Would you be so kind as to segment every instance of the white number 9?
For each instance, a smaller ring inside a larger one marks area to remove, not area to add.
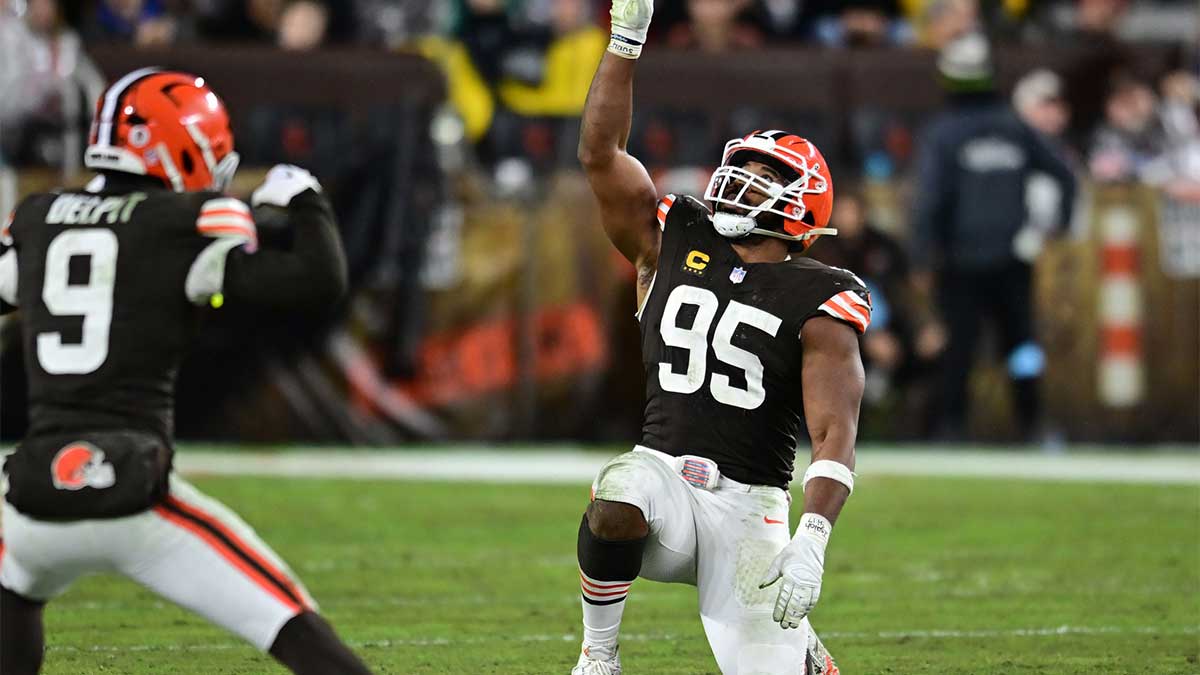
[[[82,316],[82,338],[79,344],[64,344],[61,332],[47,332],[37,335],[37,355],[42,368],[49,374],[87,374],[96,370],[106,361],[112,316],[118,245],[117,235],[109,229],[90,228],[65,231],[52,240],[47,250],[42,299],[48,311],[57,316]],[[70,259],[75,256],[87,256],[90,260],[89,281],[84,285],[69,285]]]

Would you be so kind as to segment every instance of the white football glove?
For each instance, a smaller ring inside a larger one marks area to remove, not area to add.
[[[314,176],[304,169],[293,165],[279,164],[272,168],[266,176],[262,185],[252,193],[251,205],[257,207],[264,204],[286,208],[294,197],[309,189],[321,192],[321,186]]]
[[[774,559],[760,585],[760,589],[769,586],[782,579],[773,613],[773,619],[785,629],[798,627],[800,623],[811,611],[819,599],[822,580],[825,550],[832,527],[828,520],[818,514],[806,513],[802,517],[793,539]]]
[[[646,40],[654,8],[654,0],[613,0],[610,14],[612,35],[608,50],[624,58],[635,59],[639,57]]]

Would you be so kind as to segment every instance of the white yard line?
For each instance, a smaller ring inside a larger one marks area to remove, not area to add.
[[[181,450],[176,457],[176,466],[187,475],[253,475],[283,477],[314,477],[360,479],[457,481],[499,483],[587,484],[610,456],[577,450],[495,450],[454,447],[443,450],[299,450],[280,452],[256,452]],[[858,452],[857,471],[861,479],[883,476],[942,476],[1042,480],[1200,485],[1200,453],[1122,453],[1084,452],[1064,454],[970,450],[944,451],[864,449]]]
[[[1071,635],[1102,635],[1125,634],[1164,636],[1173,635],[1200,635],[1200,626],[1163,627],[1159,626],[1075,626],[1063,625],[1054,627],[1005,629],[956,630],[944,629],[870,632],[866,631],[820,632],[821,638],[846,640],[861,639],[891,640],[918,639],[980,639],[1004,637],[1057,637]],[[574,643],[581,638],[574,634],[527,634],[513,636],[408,638],[391,640],[348,641],[350,647],[384,649],[409,647],[486,645],[510,642],[530,643],[557,642]],[[189,652],[222,651],[249,647],[242,642],[227,641],[212,643],[178,644],[93,645],[86,647],[50,644],[47,651],[120,653],[129,652]],[[645,642],[677,640],[685,636],[666,633],[632,634],[621,635],[622,642]],[[695,639],[702,639],[698,632]]]

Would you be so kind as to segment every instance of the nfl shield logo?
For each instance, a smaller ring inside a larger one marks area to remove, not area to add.
[[[746,271],[744,268],[738,267],[732,270],[729,277],[731,282],[735,284],[740,284],[744,279],[746,275]]]

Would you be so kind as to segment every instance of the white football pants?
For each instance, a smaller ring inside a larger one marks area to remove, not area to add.
[[[698,488],[685,481],[675,467],[676,458],[638,445],[634,450],[612,459],[599,473],[593,485],[594,498],[637,505],[646,518],[650,531],[640,576],[655,581],[696,585],[702,622],[714,656],[723,675],[803,675],[810,626],[806,618],[798,629],[784,630],[771,618],[779,584],[760,590],[758,585],[774,558],[790,541],[788,493],[778,488],[743,484],[723,477],[712,491]]]
[[[5,501],[3,505],[3,539],[0,545],[0,585],[28,599],[47,602],[62,593],[81,575],[100,572],[120,573],[171,601],[244,638],[260,650],[267,651],[286,622],[304,610],[315,609],[315,603],[284,562],[231,510],[200,492],[176,475],[171,475],[168,497],[154,508],[128,517],[63,522],[38,520],[23,515]]]

